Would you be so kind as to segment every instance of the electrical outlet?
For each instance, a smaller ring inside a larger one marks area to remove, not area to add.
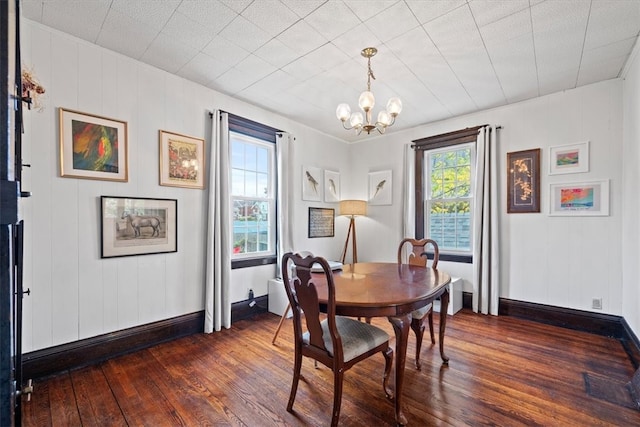
[[[602,298],[596,298],[592,299],[592,308],[595,309],[602,309]]]

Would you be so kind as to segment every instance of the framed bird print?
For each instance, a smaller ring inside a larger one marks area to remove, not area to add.
[[[336,203],[340,201],[340,173],[332,171],[326,170],[324,172],[324,201],[328,203]]]
[[[310,166],[303,166],[302,171],[302,199],[309,201],[316,201],[323,202],[324,186],[323,170],[319,168]]]
[[[387,171],[371,172],[369,174],[369,196],[368,205],[392,205],[392,170],[385,170]]]

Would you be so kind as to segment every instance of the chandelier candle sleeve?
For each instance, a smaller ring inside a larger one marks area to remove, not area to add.
[[[390,98],[387,103],[386,109],[379,112],[375,123],[371,122],[372,110],[375,105],[375,98],[371,90],[371,79],[375,79],[371,67],[371,57],[377,54],[377,49],[373,47],[369,47],[361,50],[361,55],[368,59],[367,90],[362,93],[359,98],[359,107],[364,113],[357,111],[352,113],[349,105],[343,102],[337,106],[336,113],[337,118],[342,122],[344,128],[348,130],[355,130],[358,135],[364,130],[368,134],[375,129],[381,134],[385,133],[386,128],[391,126],[395,123],[395,119],[402,110],[402,103],[400,99],[396,97]],[[349,126],[345,123],[349,120]]]

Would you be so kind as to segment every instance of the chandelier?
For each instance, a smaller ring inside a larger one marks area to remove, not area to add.
[[[374,128],[381,134],[385,133],[386,128],[393,125],[396,117],[402,110],[402,103],[400,99],[396,97],[390,98],[387,104],[386,109],[379,112],[375,123],[371,122],[372,110],[375,104],[375,99],[371,89],[371,79],[375,79],[371,67],[371,58],[376,55],[377,51],[376,47],[367,47],[361,51],[361,55],[368,60],[367,86],[367,90],[360,95],[358,105],[364,111],[364,115],[358,111],[352,113],[349,105],[345,103],[339,104],[336,110],[336,116],[342,122],[343,126],[346,130],[355,130],[358,135],[364,130],[369,135]],[[349,126],[345,123],[349,120]]]

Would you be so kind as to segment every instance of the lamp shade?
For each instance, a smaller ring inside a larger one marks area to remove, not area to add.
[[[367,205],[366,201],[362,200],[341,200],[340,203],[340,215],[359,215],[366,216],[367,210]]]

